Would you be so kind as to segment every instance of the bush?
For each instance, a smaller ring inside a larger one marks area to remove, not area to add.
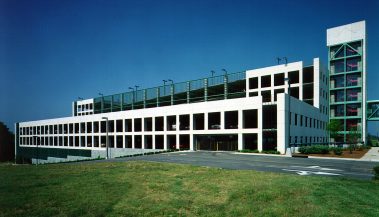
[[[330,149],[329,148],[328,146],[320,145],[315,145],[311,146],[302,146],[299,148],[299,152],[303,154],[328,154]]]
[[[377,167],[376,165],[373,169],[374,175],[374,179],[379,180],[379,164]]]
[[[343,149],[339,147],[332,147],[334,148],[330,148],[333,152],[335,155],[342,155],[343,151]]]
[[[255,149],[256,150],[244,149],[242,150],[240,150],[240,152],[245,153],[259,153],[259,151]]]
[[[262,153],[269,154],[280,154],[280,152],[275,150],[263,150]]]
[[[370,146],[362,145],[358,145],[356,149],[356,150],[361,151],[368,149],[370,149]]]

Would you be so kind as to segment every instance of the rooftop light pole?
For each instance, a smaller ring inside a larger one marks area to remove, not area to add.
[[[277,61],[278,66],[279,65],[281,60],[283,60],[281,58],[277,57],[276,59]]]
[[[101,96],[101,114],[103,112],[104,108],[104,95],[103,94],[99,92],[98,94]]]
[[[223,71],[225,75],[227,74],[227,70],[223,68],[223,69],[220,70]]]
[[[82,97],[78,97],[79,100],[83,100],[83,98]]]
[[[288,61],[287,58],[288,57],[284,57],[282,58],[285,62],[285,66],[286,66]]]
[[[285,77],[285,81],[288,83],[288,93],[289,97],[288,104],[289,105],[288,110],[288,138],[289,142],[288,144],[290,148],[291,152],[292,155],[291,140],[291,136],[290,132],[291,128],[291,111],[290,113],[291,107],[291,103],[290,105],[291,99],[290,89],[291,87],[290,78],[288,77],[286,79]]]
[[[216,72],[213,70],[210,71],[212,75],[212,78]]]
[[[131,87],[127,88],[133,91],[132,104],[132,109],[134,109],[135,96],[135,92],[134,88]]]
[[[106,159],[110,158],[108,156],[108,152],[109,138],[108,133],[109,135],[109,122],[108,117],[102,117],[102,119],[106,120]]]
[[[166,94],[166,84],[167,80],[163,80],[164,86],[163,84],[164,90],[164,97]]]

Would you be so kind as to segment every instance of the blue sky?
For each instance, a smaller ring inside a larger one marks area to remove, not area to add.
[[[0,120],[12,129],[15,122],[71,116],[71,102],[79,97],[88,98],[96,97],[98,93],[110,94],[127,91],[130,86],[138,85],[144,88],[162,85],[162,79],[171,79],[175,82],[190,80],[209,76],[212,69],[219,73],[223,67],[229,72],[242,71],[276,64],[276,56],[286,56],[290,62],[302,60],[309,64],[313,57],[320,57],[325,64],[327,60],[326,29],[362,20],[367,20],[368,42],[368,99],[379,99],[379,63],[379,1],[372,0],[362,1],[271,1],[207,0],[167,1],[141,0],[135,1],[69,0],[65,1],[55,0],[0,0]],[[370,131],[375,132],[379,129],[379,123],[370,124]]]

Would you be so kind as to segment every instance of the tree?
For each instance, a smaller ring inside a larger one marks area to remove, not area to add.
[[[14,137],[13,133],[11,133],[4,123],[0,122],[0,161],[10,161],[14,159]]]
[[[333,140],[335,141],[338,136],[338,132],[342,130],[343,127],[341,121],[340,121],[336,119],[333,119],[329,121],[327,125],[327,130],[329,133],[331,138],[335,139]]]
[[[349,132],[348,134],[349,150],[351,155],[354,148],[354,151],[357,144],[360,137],[360,131],[358,127],[354,127],[356,128],[352,128]]]

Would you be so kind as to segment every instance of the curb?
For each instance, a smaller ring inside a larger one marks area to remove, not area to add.
[[[290,156],[278,154],[269,154],[253,153],[247,153],[239,152],[235,152],[232,154],[246,155],[261,156],[267,156],[282,157],[292,157]]]

